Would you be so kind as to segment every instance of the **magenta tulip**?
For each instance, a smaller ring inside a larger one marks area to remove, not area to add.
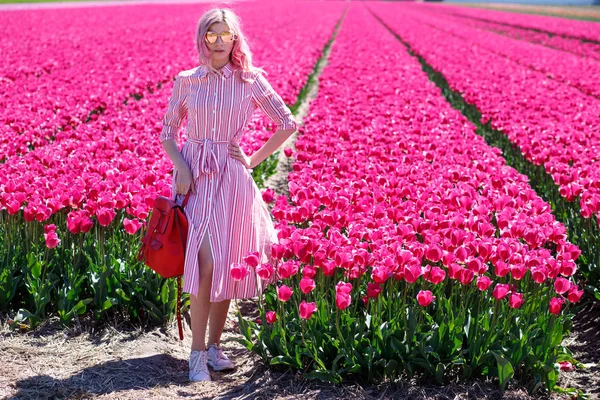
[[[429,305],[435,298],[435,296],[433,296],[432,292],[428,290],[423,291],[422,289],[417,295],[417,298],[419,305],[424,306],[424,307]]]
[[[556,315],[560,314],[564,300],[560,298],[554,297],[550,300],[549,309],[551,313]]]
[[[249,267],[254,268],[258,266],[259,264],[259,253],[257,252],[252,252],[248,254],[243,258],[244,261]]]
[[[277,291],[278,295],[278,299],[283,302],[284,302],[288,301],[291,296],[292,296],[293,292],[291,288],[285,285],[283,285],[279,287]]]
[[[240,281],[244,279],[248,274],[249,272],[248,268],[244,265],[240,263],[232,263],[230,270],[230,275],[232,279],[236,281]]]
[[[268,324],[272,324],[277,321],[277,315],[275,311],[268,311],[266,314],[266,319]]]
[[[312,278],[305,277],[300,280],[300,287],[301,291],[305,294],[307,294],[312,291],[316,287],[315,282]]]
[[[311,318],[313,314],[316,310],[316,304],[313,302],[308,303],[304,300],[303,299],[299,306],[299,314],[302,319],[306,319],[307,320]]]
[[[558,294],[563,294],[567,292],[571,287],[571,282],[565,278],[559,277],[555,280],[554,286],[555,292]]]
[[[506,297],[510,290],[510,288],[508,284],[504,284],[498,283],[493,290],[492,294],[495,299],[500,300]]]
[[[478,277],[476,282],[477,286],[480,291],[485,291],[488,289],[492,282],[490,278],[489,277],[484,275],[485,276],[482,276]]]

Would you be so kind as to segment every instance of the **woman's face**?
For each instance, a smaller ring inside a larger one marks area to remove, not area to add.
[[[218,34],[216,43],[210,43],[205,40],[206,45],[211,53],[211,56],[214,61],[223,61],[228,60],[234,44],[233,40],[229,43],[225,43],[222,36],[219,36],[224,32],[231,32],[231,34],[235,34],[229,27],[226,23],[222,22],[218,22],[210,25],[207,34],[209,35],[214,34]]]

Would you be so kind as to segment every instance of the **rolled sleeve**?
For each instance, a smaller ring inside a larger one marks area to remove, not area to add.
[[[266,78],[260,73],[258,73],[254,81],[252,88],[252,97],[254,102],[276,125],[278,130],[297,129],[298,125],[293,115],[281,97],[272,87]]]
[[[169,100],[168,108],[162,120],[162,131],[159,137],[160,143],[170,139],[177,140],[183,120],[187,113],[185,87],[182,76],[178,75],[175,79],[171,96]]]

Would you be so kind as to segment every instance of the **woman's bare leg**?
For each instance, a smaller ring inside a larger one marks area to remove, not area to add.
[[[200,283],[198,291],[198,296],[190,295],[190,305],[192,336],[192,341],[191,350],[206,350],[206,330],[209,316],[211,312],[210,293],[212,284],[213,260],[207,234],[205,234],[201,244],[200,249],[198,254],[200,271],[199,276]]]
[[[228,299],[220,302],[212,303],[210,311],[209,338],[208,345],[215,343],[218,347],[220,344],[220,340],[226,321],[230,303],[231,299]]]

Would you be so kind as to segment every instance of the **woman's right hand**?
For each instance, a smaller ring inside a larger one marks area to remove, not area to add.
[[[196,193],[196,190],[194,186],[193,177],[190,167],[186,165],[185,167],[177,169],[176,180],[176,194],[180,194],[184,195],[191,191],[192,193]]]

